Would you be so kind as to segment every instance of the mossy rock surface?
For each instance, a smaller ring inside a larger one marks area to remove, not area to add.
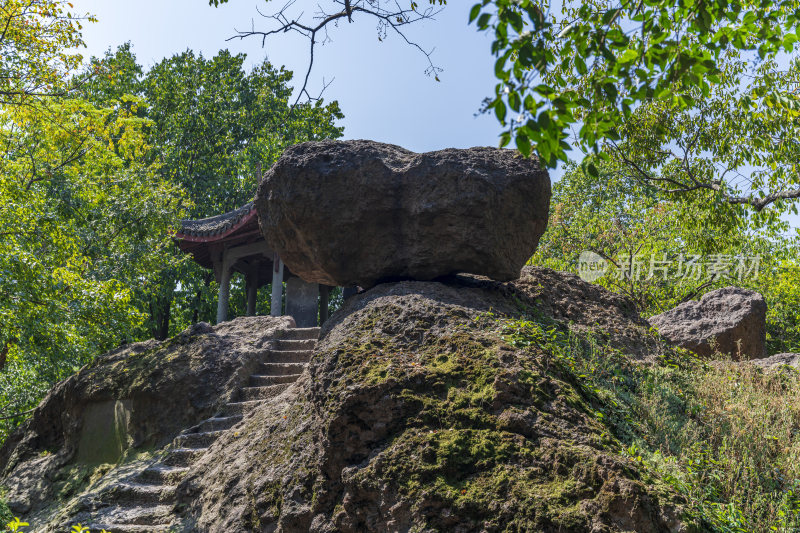
[[[233,523],[247,531],[553,531],[683,531],[682,502],[677,495],[622,454],[619,440],[597,414],[596,399],[542,345],[515,346],[498,326],[503,320],[524,317],[550,328],[589,334],[643,362],[654,360],[665,347],[625,300],[570,275],[543,269],[526,269],[518,282],[499,283],[476,277],[459,276],[438,282],[402,282],[380,285],[347,301],[326,326],[308,369],[292,388],[254,412],[242,425],[217,441],[179,488],[190,530],[218,531]]]

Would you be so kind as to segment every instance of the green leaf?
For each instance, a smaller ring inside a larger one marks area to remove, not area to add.
[[[517,148],[525,157],[529,157],[532,150],[530,140],[527,135],[523,132],[519,132],[516,137],[516,144]]]
[[[635,60],[640,56],[637,50],[627,49],[620,56],[618,60],[621,63],[627,63],[631,62]]]
[[[508,54],[505,54],[496,60],[495,65],[495,75],[497,79],[504,80],[508,80],[509,76],[505,70],[505,66],[508,58]]]
[[[498,120],[504,125],[505,121],[507,111],[505,103],[501,99],[497,99],[494,104],[495,113]]]
[[[583,59],[579,56],[575,56],[575,65],[577,70],[580,75],[585,75],[588,71],[587,67]]]
[[[475,4],[471,9],[469,17],[469,23],[471,23],[478,17],[480,13],[482,8],[481,4]]]

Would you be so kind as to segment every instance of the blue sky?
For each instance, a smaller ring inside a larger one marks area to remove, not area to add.
[[[432,58],[443,70],[439,83],[424,74],[427,63],[424,55],[408,46],[396,34],[379,43],[374,21],[364,18],[341,24],[330,32],[332,41],[318,48],[310,92],[320,91],[323,78],[334,81],[325,92],[325,99],[339,101],[344,113],[345,139],[365,138],[397,144],[415,151],[427,151],[450,147],[493,146],[497,144],[500,127],[492,115],[475,116],[483,99],[494,90],[493,61],[490,51],[490,38],[467,24],[470,2],[453,1],[436,19],[413,29],[409,33],[426,49],[436,48]],[[258,27],[266,24],[255,9],[273,10],[284,4],[278,1],[234,0],[217,8],[208,6],[206,0],[140,0],[136,2],[116,0],[72,0],[77,12],[88,12],[98,16],[98,22],[85,27],[86,55],[100,55],[107,49],[131,40],[140,63],[148,67],[161,59],[190,48],[210,57],[223,48],[246,53],[251,63],[261,62],[266,57],[276,66],[284,65],[295,72],[296,79],[306,69],[309,47],[304,39],[286,34],[270,39],[263,49],[258,38],[225,42],[238,29],[248,29],[252,19]],[[297,2],[312,10],[316,3],[301,0]]]

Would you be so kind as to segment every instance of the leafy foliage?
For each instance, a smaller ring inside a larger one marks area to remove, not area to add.
[[[544,162],[554,166],[557,160],[567,161],[567,137],[569,128],[580,123],[577,139],[579,146],[598,151],[603,139],[619,139],[619,125],[625,123],[639,104],[653,102],[681,109],[693,107],[697,97],[708,97],[721,79],[723,61],[728,54],[754,50],[759,57],[773,59],[782,51],[791,52],[797,39],[798,4],[793,0],[770,2],[730,2],[723,0],[704,2],[614,2],[598,1],[565,3],[560,13],[549,3],[532,0],[483,0],[472,7],[470,19],[479,29],[493,33],[492,53],[497,56],[495,74],[499,82],[487,106],[508,129],[501,140],[504,145],[513,141],[526,156],[534,147]]]
[[[792,201],[800,197],[800,180],[796,171],[799,103],[793,95],[800,72],[797,60],[790,61],[784,71],[775,60],[763,61],[751,70],[745,60],[731,54],[726,58],[720,80],[706,96],[696,88],[686,90],[694,99],[693,106],[683,109],[673,103],[654,101],[643,104],[618,128],[619,140],[607,140],[603,146],[605,157],[616,171],[670,199],[688,198],[698,194],[707,199],[709,209],[726,209],[725,204],[751,207],[765,221],[775,220],[778,214],[787,210],[797,211]]]
[[[47,110],[25,106],[4,108],[0,138],[4,150],[0,162],[0,303],[0,348],[4,349],[0,411],[9,414],[26,409],[48,384],[69,374],[98,353],[131,339],[131,332],[143,318],[132,303],[132,288],[165,262],[168,243],[167,228],[178,211],[179,189],[161,179],[154,166],[141,161],[147,147],[143,133],[148,123],[135,115],[142,102],[130,96],[101,108],[76,98],[41,103]]]
[[[343,116],[336,102],[327,104],[322,101],[294,106],[290,106],[292,72],[275,68],[265,62],[246,72],[244,55],[234,55],[224,50],[209,59],[189,51],[164,59],[145,73],[137,62],[130,45],[126,44],[100,58],[91,58],[92,68],[81,90],[85,97],[101,102],[129,91],[147,102],[140,114],[152,121],[146,133],[150,148],[142,157],[157,167],[163,179],[180,186],[186,193],[187,217],[200,218],[221,214],[239,207],[251,200],[255,192],[258,173],[272,165],[286,147],[304,141],[340,137],[343,130],[334,123]],[[193,323],[214,320],[217,286],[213,273],[201,268],[175,249],[172,261],[157,269],[147,283],[140,285],[136,295],[138,305],[148,316],[144,337],[165,338]],[[244,314],[246,303],[244,283],[235,278],[232,286],[231,316]],[[268,298],[261,294],[258,312],[268,312]]]
[[[343,130],[334,123],[343,116],[336,101],[326,105],[323,101],[295,106],[290,106],[292,73],[263,63],[246,72],[244,66],[245,56],[222,51],[210,60],[188,51],[158,63],[143,76],[128,45],[123,46],[115,53],[94,61],[100,72],[108,72],[113,77],[99,76],[108,85],[90,84],[101,94],[112,94],[119,85],[133,88],[148,104],[146,114],[154,123],[147,136],[153,148],[144,156],[157,165],[163,178],[179,185],[186,191],[190,218],[203,218],[236,209],[253,198],[258,172],[271,166],[286,147],[304,141],[340,137]],[[216,295],[216,286],[213,274],[188,261],[158,271],[159,279],[141,292],[142,305],[150,315],[150,332],[161,339],[201,320],[213,321]],[[236,281],[231,295],[232,315],[243,314],[245,303],[244,284]]]
[[[642,315],[649,316],[662,312],[688,299],[696,298],[709,290],[731,285],[743,286],[761,292],[768,302],[768,346],[771,353],[800,351],[800,338],[797,334],[798,308],[792,304],[800,297],[797,281],[800,249],[796,238],[786,234],[789,225],[772,217],[749,217],[741,208],[725,203],[714,206],[713,191],[677,200],[664,200],[658,191],[627,176],[612,165],[600,165],[598,178],[593,177],[574,164],[562,179],[554,184],[550,223],[531,262],[560,270],[575,271],[580,254],[585,251],[594,252],[607,261],[608,270],[596,283],[631,298]],[[690,270],[688,266],[693,259],[698,267]]]
[[[336,103],[289,107],[291,73],[263,64],[246,73],[243,55],[236,56],[224,51],[210,61],[189,51],[161,62],[145,74],[127,44],[102,59],[93,58],[86,71],[61,84],[47,99],[43,96],[33,105],[7,105],[1,110],[0,209],[0,382],[0,437],[21,418],[12,416],[34,405],[51,384],[115,345],[153,336],[163,337],[194,322],[211,318],[216,293],[212,274],[205,272],[175,249],[168,229],[183,216],[203,217],[234,209],[252,198],[260,165],[272,165],[285,146],[301,141],[342,135],[333,122],[342,116]],[[244,288],[234,282],[233,312],[244,306]],[[59,73],[75,65],[67,61]],[[10,62],[3,67],[18,68]]]
[[[5,0],[0,7],[0,102],[4,105],[33,105],[43,97],[63,92],[65,79],[71,71],[79,66],[82,58],[79,54],[70,51],[84,45],[80,31],[82,20],[95,20],[89,16],[79,16],[72,13],[73,5],[63,0]]]

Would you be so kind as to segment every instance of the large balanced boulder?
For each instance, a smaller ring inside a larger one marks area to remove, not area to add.
[[[291,271],[306,281],[330,285],[371,287],[380,282],[396,280],[428,280],[460,272],[483,275],[502,281],[517,279],[546,228],[551,193],[549,175],[534,158],[525,158],[515,151],[490,148],[452,149],[420,154],[396,146],[363,140],[308,142],[287,149],[261,182],[256,200],[263,235]]]
[[[650,319],[650,323],[670,342],[705,357],[709,357],[716,353],[749,359],[758,359],[766,357],[766,315],[767,307],[763,297],[757,292],[735,287],[727,287],[706,293],[699,301],[689,301]]]

